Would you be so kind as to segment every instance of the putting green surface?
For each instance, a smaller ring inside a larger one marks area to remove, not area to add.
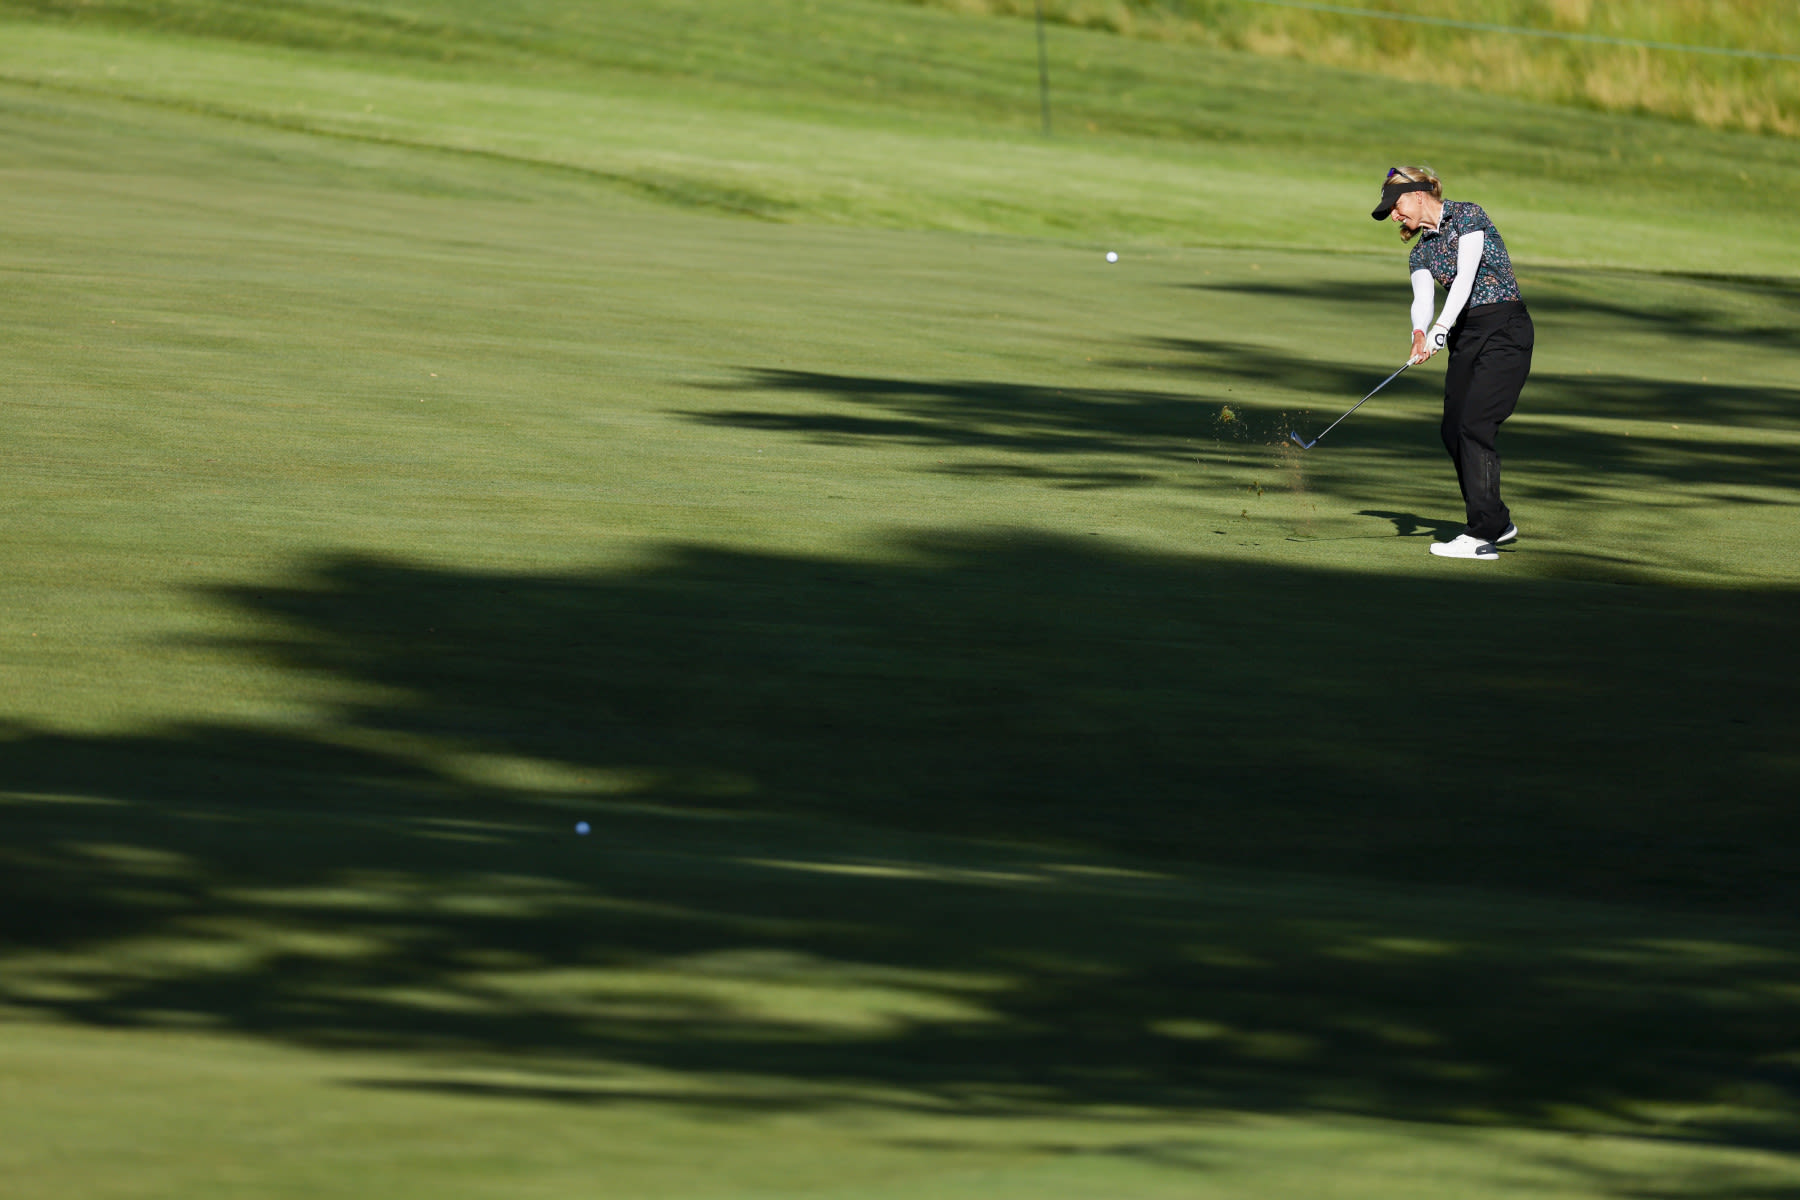
[[[1059,30],[1068,131],[1038,135],[1030,25],[878,3],[646,6],[443,4],[428,29],[401,8],[207,5],[0,5],[0,182],[6,189],[0,517],[0,1176],[17,1196],[266,1196],[1775,1197],[1800,1189],[1800,941],[1791,634],[1800,615],[1793,231],[1777,197],[1800,176],[1793,144],[1450,94],[1473,150],[1438,130],[1433,161],[1500,219],[1538,325],[1533,381],[1501,440],[1520,541],[1494,565],[1436,561],[1424,548],[1462,523],[1436,435],[1437,363],[1411,370],[1309,452],[1297,449],[1394,368],[1407,349],[1403,249],[1364,216],[1395,139],[1361,77]],[[1737,184],[1706,168],[1725,146]]]

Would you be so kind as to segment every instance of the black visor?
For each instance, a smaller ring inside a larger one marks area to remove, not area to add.
[[[1411,192],[1432,190],[1434,185],[1429,182],[1412,182],[1390,176],[1390,181],[1383,186],[1379,206],[1370,214],[1377,222],[1388,218],[1400,196]]]

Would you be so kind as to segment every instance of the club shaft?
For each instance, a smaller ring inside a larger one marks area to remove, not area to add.
[[[1385,379],[1329,426],[1312,440],[1308,445],[1314,444],[1323,437],[1406,370],[1413,364],[1410,359]]]

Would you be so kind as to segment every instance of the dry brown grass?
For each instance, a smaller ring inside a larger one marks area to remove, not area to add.
[[[1243,0],[1042,0],[1045,16],[1060,24],[1158,40],[1176,40],[1333,66],[1420,78],[1441,78],[1455,86],[1623,113],[1644,113],[1690,121],[1712,128],[1800,137],[1800,63],[1558,39],[1311,10]],[[1630,4],[1598,4],[1591,0],[1343,0],[1344,6],[1440,19],[1613,39],[1800,56],[1800,26],[1790,6],[1762,0],[1645,0]],[[908,0],[968,14],[1031,16],[1036,0]]]

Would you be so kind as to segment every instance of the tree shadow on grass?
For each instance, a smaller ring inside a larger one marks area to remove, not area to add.
[[[1055,388],[987,381],[908,380],[755,368],[735,390],[816,395],[845,404],[841,410],[735,410],[684,413],[704,424],[796,435],[827,445],[879,441],[925,447],[945,446],[1037,456],[1029,468],[1052,478],[1085,482],[1094,475],[1088,468],[1064,466],[1065,459],[1077,456],[1121,456],[1167,464],[1192,456],[1183,441],[1210,430],[1216,415],[1198,413],[1192,395],[1170,391]]]
[[[1722,359],[1739,348],[1800,350],[1800,298],[1786,281],[1697,277],[1680,278],[1654,274],[1531,266],[1519,269],[1528,304],[1538,321],[1566,327],[1600,326],[1611,332],[1650,333],[1673,344],[1713,348]],[[1373,297],[1382,294],[1365,281],[1260,279],[1189,283],[1180,286],[1199,291],[1318,307],[1331,306],[1367,311]],[[1597,279],[1618,291],[1633,291],[1631,304],[1592,293]],[[1746,324],[1737,311],[1747,303],[1771,311],[1765,318]],[[1396,263],[1396,284],[1384,292],[1403,301],[1408,292]]]
[[[744,392],[815,396],[815,408],[779,403],[767,408],[684,413],[704,424],[801,437],[824,445],[870,442],[1007,454],[1011,459],[984,462],[961,457],[932,466],[933,472],[1034,478],[1058,486],[1097,488],[1142,486],[1176,480],[1186,487],[1214,488],[1219,480],[1194,473],[1194,465],[1243,468],[1249,459],[1266,459],[1265,470],[1300,451],[1288,441],[1292,430],[1321,430],[1381,379],[1352,364],[1296,357],[1270,348],[1192,339],[1157,342],[1169,374],[1204,381],[1198,392],[1056,388],[982,381],[910,380],[754,369],[739,386]],[[1762,435],[1763,427],[1784,427],[1800,409],[1800,389],[1706,386],[1538,372],[1529,383],[1518,414],[1503,427],[1502,454],[1545,497],[1588,495],[1598,481],[1680,503],[1748,503],[1742,487],[1800,489],[1800,459]],[[1440,462],[1435,423],[1363,420],[1334,429],[1332,449]],[[1335,397],[1326,411],[1269,406],[1252,398],[1257,390],[1275,387]],[[1314,491],[1365,485],[1360,478],[1321,475],[1307,480]],[[1404,385],[1437,393],[1437,377],[1419,374]],[[1714,424],[1704,439],[1670,426]],[[1605,427],[1605,421],[1630,422],[1635,431]]]
[[[1800,388],[1699,383],[1646,379],[1632,376],[1557,373],[1534,369],[1525,387],[1518,415],[1526,418],[1540,413],[1569,418],[1737,427],[1750,434],[1769,429],[1800,429]],[[1345,408],[1380,382],[1386,372],[1322,360],[1304,360],[1271,348],[1203,339],[1160,339],[1151,346],[1171,358],[1164,368],[1214,384],[1222,379],[1300,389],[1319,394],[1345,396]],[[1440,359],[1396,383],[1414,393],[1424,392],[1434,404],[1442,394]],[[1716,448],[1775,458],[1774,450],[1747,439],[1717,443]],[[1591,449],[1580,437],[1559,430],[1583,450]],[[1698,448],[1683,444],[1681,450],[1692,455]]]
[[[348,697],[331,722],[301,734],[204,725],[115,738],[14,729],[2,747],[10,835],[0,851],[5,1002],[101,1026],[200,1024],[314,1046],[417,1053],[440,1065],[539,1071],[522,1098],[622,1104],[650,1096],[727,1111],[865,1105],[960,1113],[1327,1111],[1412,1119],[1660,1130],[1655,1105],[1687,1106],[1686,1136],[1788,1148],[1799,1095],[1785,1085],[1800,954],[1785,918],[1800,898],[1793,807],[1800,767],[1785,749],[1797,713],[1789,674],[1768,653],[1800,616],[1793,594],[1636,589],[1628,606],[1604,589],[1373,578],[1117,552],[1059,538],[1003,537],[898,542],[884,561],[802,559],[686,546],[638,571],[492,574],[354,557],[322,560],[294,581],[217,592],[215,600],[282,632],[236,645],[247,664],[338,679]],[[448,1091],[492,1085],[441,1069],[366,1082]],[[1457,630],[1507,628],[1505,645],[1469,644]]]

